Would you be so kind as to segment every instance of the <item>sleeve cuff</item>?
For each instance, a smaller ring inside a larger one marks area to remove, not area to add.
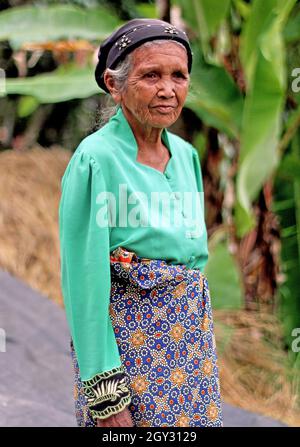
[[[82,381],[84,394],[85,394],[89,409],[94,420],[98,418],[100,419],[104,419],[125,409],[131,402],[131,394],[128,385],[128,379],[124,372],[122,366],[110,370],[96,375],[92,378],[86,381]]]

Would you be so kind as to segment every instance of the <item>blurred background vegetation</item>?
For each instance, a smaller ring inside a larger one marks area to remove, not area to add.
[[[42,0],[36,1],[0,0],[0,179],[0,267],[14,274],[62,305],[59,274],[58,207],[60,196],[60,179],[73,152],[83,137],[97,129],[97,114],[106,99],[93,78],[99,43],[126,20],[137,17],[162,18],[187,31],[193,46],[194,60],[190,93],[181,117],[170,130],[189,140],[199,151],[203,171],[210,256],[205,272],[209,280],[213,305],[223,398],[227,402],[280,419],[290,425],[300,425],[300,348],[300,280],[300,67],[300,25],[300,0],[162,0],[143,2],[132,0],[72,0],[66,1]]]

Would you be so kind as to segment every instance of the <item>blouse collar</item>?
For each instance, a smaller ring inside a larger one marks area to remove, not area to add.
[[[117,123],[118,133],[128,148],[132,157],[136,160],[137,158],[138,146],[133,132],[130,125],[127,120],[124,114],[121,106],[118,106],[117,112],[110,120],[111,123],[115,122]],[[163,142],[170,151],[172,158],[174,154],[171,147],[168,132],[165,127],[162,132],[162,136],[161,137]]]

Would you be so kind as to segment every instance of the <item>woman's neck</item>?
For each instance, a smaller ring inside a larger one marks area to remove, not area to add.
[[[159,128],[145,125],[139,122],[130,112],[126,107],[122,107],[122,110],[131,128],[134,135],[140,152],[147,153],[151,152],[151,155],[155,153],[159,156],[165,151],[165,147],[161,139],[163,128]]]

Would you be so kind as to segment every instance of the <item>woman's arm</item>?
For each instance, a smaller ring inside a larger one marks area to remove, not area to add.
[[[94,160],[80,146],[73,155],[62,180],[62,193],[59,210],[59,220],[61,263],[61,282],[67,320],[78,362],[81,380],[83,384],[85,395],[94,420],[107,418],[121,412],[129,405],[131,398],[128,386],[128,379],[123,369],[109,313],[111,279],[110,274],[110,263],[109,226],[98,226],[96,218],[98,209],[96,199],[99,193],[106,190],[105,181],[100,169]],[[111,392],[112,388],[114,394],[112,399]]]

